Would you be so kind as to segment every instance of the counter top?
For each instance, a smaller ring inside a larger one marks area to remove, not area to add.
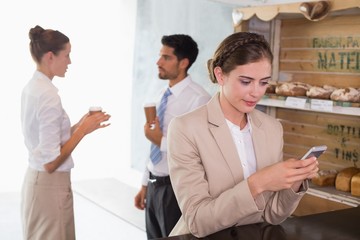
[[[228,240],[232,239],[241,240],[360,240],[360,206],[348,209],[334,211],[300,217],[293,217],[289,218],[280,225],[270,225],[265,223],[261,223],[235,227],[232,227],[215,233],[203,238],[197,238],[190,234],[170,237],[160,239],[167,240],[193,240],[197,239],[216,240]]]

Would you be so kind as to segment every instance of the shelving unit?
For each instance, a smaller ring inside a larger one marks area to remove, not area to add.
[[[310,183],[310,187],[305,197],[300,203],[298,208],[293,214],[299,216],[317,213],[360,206],[360,198],[353,196],[348,192],[344,192],[338,191],[333,187],[320,187]],[[332,114],[354,116],[360,116],[360,107],[351,107],[333,106],[332,111],[323,111],[311,109],[311,105],[310,103],[311,99],[307,99],[304,107],[300,108],[294,107],[290,107],[286,105],[286,97],[281,97],[284,99],[276,99],[265,96],[258,104],[258,105],[266,107],[268,113],[272,115],[276,116],[276,111],[278,108],[287,109],[292,109],[309,112],[327,113]]]
[[[309,102],[306,103],[304,108],[300,108],[290,107],[285,105],[285,100],[272,99],[268,98],[263,98],[258,104],[263,106],[272,107],[284,108],[291,109],[298,109],[306,111],[310,111],[321,112],[338,114],[356,116],[360,116],[360,108],[358,107],[351,107],[333,106],[333,107],[332,111],[323,111],[311,109],[311,106]]]
[[[351,207],[355,207],[360,205],[360,198],[358,197],[352,196],[349,192],[345,192],[337,191],[335,188],[331,187],[320,187],[313,184],[310,184],[310,189],[308,190],[308,194],[322,198],[332,201],[337,202],[351,206]]]
[[[332,187],[320,187],[310,184],[310,188],[300,202],[297,209],[293,213],[294,216],[302,216],[309,215],[331,211],[352,208],[360,206],[360,198],[352,196],[349,192],[341,192],[336,190]]]
[[[329,0],[330,10],[325,18],[309,21],[301,10],[302,2],[267,6],[262,6],[234,9],[233,13],[234,27],[235,31],[250,31],[262,34],[271,44],[274,55],[272,80],[280,83],[289,81],[301,82],[316,86],[330,85],[339,88],[351,87],[360,88],[360,72],[358,58],[350,56],[358,56],[360,49],[360,36],[358,32],[360,25],[360,2],[356,0]],[[328,145],[328,150],[319,158],[320,168],[338,170],[357,164],[360,168],[360,107],[355,104],[340,104],[336,102],[330,102],[323,108],[315,108],[312,99],[307,98],[305,104],[292,105],[287,102],[286,97],[265,96],[258,104],[261,109],[278,119],[282,123],[284,131],[284,158],[300,156],[310,147],[316,145]],[[298,215],[312,214],[327,211],[360,206],[360,198],[352,196],[350,193],[337,191],[334,187],[319,187],[312,184],[296,211]],[[313,1],[316,6],[320,1]],[[341,56],[349,56],[346,59]],[[347,64],[342,64],[346,60]]]

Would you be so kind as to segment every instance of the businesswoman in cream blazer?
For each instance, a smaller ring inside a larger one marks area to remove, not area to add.
[[[181,217],[170,235],[176,235],[190,233],[198,237],[202,237],[232,226],[250,224],[260,222],[267,222],[271,224],[278,224],[285,220],[295,209],[308,187],[306,179],[314,177],[318,170],[318,163],[315,157],[300,161],[296,159],[289,159],[283,162],[283,132],[281,124],[275,119],[270,116],[255,109],[257,103],[265,93],[268,83],[271,78],[271,65],[273,57],[269,45],[262,36],[254,33],[238,32],[227,37],[218,47],[212,59],[208,61],[209,74],[212,82],[219,84],[219,92],[210,100],[208,104],[189,113],[173,119],[170,124],[168,132],[168,155],[170,176],[174,191],[182,213]]]

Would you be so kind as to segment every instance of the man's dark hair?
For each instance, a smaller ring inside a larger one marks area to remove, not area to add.
[[[163,36],[161,40],[162,44],[169,47],[174,48],[174,54],[177,58],[179,60],[186,58],[189,60],[189,64],[186,70],[187,71],[192,65],[195,61],[199,52],[197,44],[190,36],[183,34],[175,34],[173,35]]]

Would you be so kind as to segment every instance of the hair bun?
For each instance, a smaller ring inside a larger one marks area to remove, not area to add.
[[[30,29],[29,33],[29,37],[31,41],[35,41],[39,39],[41,35],[45,30],[41,27],[38,25],[34,26],[36,27]]]

